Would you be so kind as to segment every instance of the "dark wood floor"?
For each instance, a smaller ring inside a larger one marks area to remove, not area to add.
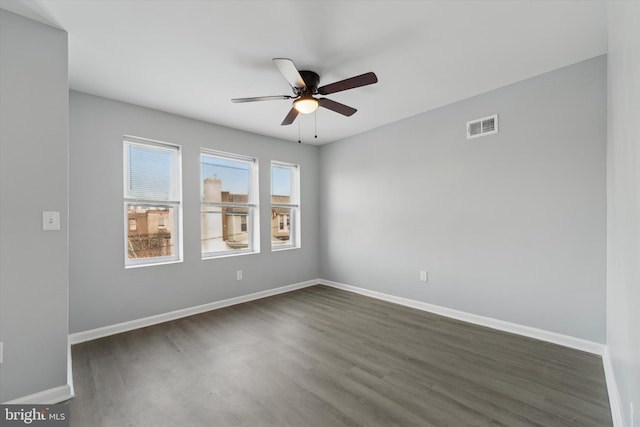
[[[439,426],[612,426],[601,359],[591,354],[466,323],[323,286],[316,286],[73,346],[73,369],[76,397],[70,401],[72,427],[117,426]]]

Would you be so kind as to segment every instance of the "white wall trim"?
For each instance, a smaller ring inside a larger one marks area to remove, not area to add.
[[[68,337],[67,356],[67,384],[69,387],[69,392],[71,396],[71,397],[75,397],[75,391],[74,389],[73,374],[72,356],[70,340]]]
[[[613,423],[613,427],[624,427],[624,424],[622,408],[616,380],[608,348],[606,347],[602,358],[610,405]]]
[[[319,283],[339,289],[356,293],[429,312],[475,324],[536,339],[602,356],[605,350],[605,345],[598,343],[549,331],[539,329],[496,319],[464,312],[449,308],[419,301],[396,296],[327,280],[319,279]]]
[[[4,402],[4,404],[52,404],[59,403],[74,397],[68,384],[56,387],[12,400],[10,401]]]
[[[5,402],[3,404],[53,404],[60,403],[75,397],[73,381],[72,362],[71,348],[69,344],[68,348],[67,361],[67,384],[42,391]]]
[[[323,279],[316,279],[236,297],[147,317],[126,322],[75,333],[69,335],[69,341],[70,345],[76,344],[169,321],[238,304],[288,292],[317,284],[321,284],[343,290],[406,306],[467,322],[556,344],[602,356],[604,356],[606,345],[570,336],[487,317],[473,314],[445,307],[406,298],[391,295],[354,286]]]
[[[263,298],[284,293],[318,284],[319,280],[311,280],[276,288],[236,297],[178,310],[112,325],[70,334],[69,339],[70,345],[76,344],[112,335],[162,323],[230,306]]]
[[[69,334],[68,379],[68,384],[7,402],[8,404],[37,403],[47,404],[60,402],[74,397],[71,351],[71,345],[124,332],[222,308],[320,284],[417,309],[475,324],[548,342],[602,356],[614,427],[624,427],[617,385],[608,350],[606,345],[578,338],[478,315],[419,301],[396,296],[324,279],[316,279],[205,304],[86,331]]]

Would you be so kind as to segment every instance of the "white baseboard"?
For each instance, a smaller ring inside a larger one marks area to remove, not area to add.
[[[612,417],[614,427],[624,427],[622,407],[614,372],[608,348],[605,350],[602,358],[608,393]]]
[[[284,293],[318,284],[318,280],[307,281],[280,287],[250,294],[213,302],[201,305],[178,310],[121,323],[75,333],[69,335],[69,341],[70,345],[76,344],[96,339],[153,325],[210,311],[267,297]]]
[[[294,284],[174,311],[131,321],[80,332],[69,335],[69,345],[76,344],[189,316],[292,291],[315,285],[320,284],[425,311],[451,318],[564,346],[602,356],[614,427],[624,427],[617,385],[606,345],[570,336],[460,311],[432,304],[387,294],[323,279],[317,279]],[[69,399],[74,396],[71,358],[71,354],[69,350],[68,384],[5,403],[55,403]]]
[[[70,386],[68,384],[56,387],[12,400],[10,401],[4,402],[4,404],[53,404],[62,402],[73,397]]]
[[[165,322],[213,310],[247,302],[319,284],[325,285],[425,311],[467,322],[548,342],[603,356],[606,345],[574,337],[465,312],[424,302],[396,296],[324,279],[316,279],[280,287],[259,292],[178,310],[121,323],[70,334],[69,339],[70,345],[76,344]]]
[[[74,384],[73,379],[73,373],[72,356],[70,340],[68,338],[67,353],[67,385],[69,386],[69,390],[71,397],[75,396]]]
[[[429,312],[467,322],[548,342],[591,353],[602,356],[605,350],[605,345],[582,339],[509,322],[487,317],[464,312],[432,304],[387,294],[327,280],[319,279],[319,283],[339,289],[356,293]]]
[[[75,397],[73,384],[72,363],[71,350],[69,345],[68,347],[67,364],[67,384],[11,400],[3,403],[6,404],[53,404],[60,403]]]

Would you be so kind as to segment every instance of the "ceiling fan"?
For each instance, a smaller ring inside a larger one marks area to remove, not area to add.
[[[294,96],[286,95],[268,96],[231,99],[235,103],[240,103],[273,100],[281,100],[294,99],[292,107],[280,125],[290,125],[300,113],[307,114],[314,112],[319,106],[346,116],[352,116],[357,110],[351,107],[327,98],[317,98],[313,95],[326,95],[372,84],[379,82],[377,76],[372,72],[367,73],[322,86],[318,87],[320,79],[318,74],[312,71],[304,70],[298,70],[292,60],[284,58],[274,58],[273,63],[289,83],[293,91]]]

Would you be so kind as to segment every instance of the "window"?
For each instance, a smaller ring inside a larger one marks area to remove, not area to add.
[[[271,162],[271,245],[273,250],[289,248],[300,247],[300,220],[299,197],[299,166],[280,162]]]
[[[124,141],[124,185],[125,245],[125,267],[131,267],[178,261],[181,261],[181,209],[180,152],[177,146],[130,137],[126,137]]]
[[[237,155],[208,150],[201,150],[201,164],[200,178],[201,192],[201,249],[203,259],[230,255],[259,252],[259,237],[257,193],[258,184],[257,180],[258,172],[257,160],[253,158]]]

